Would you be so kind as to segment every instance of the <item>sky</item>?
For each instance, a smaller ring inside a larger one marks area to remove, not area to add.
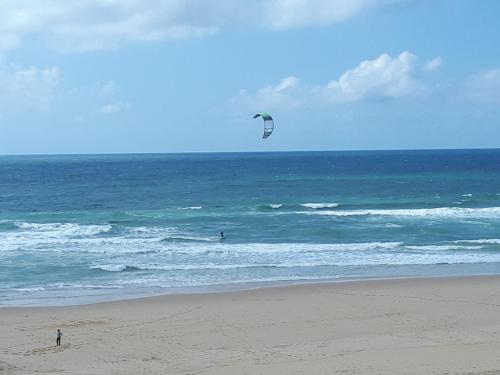
[[[500,22],[500,2],[494,0],[73,0],[1,0],[0,5],[0,154],[271,151],[460,148],[500,148]],[[251,119],[256,112],[270,112],[275,120],[275,131],[268,139],[262,140],[262,119]]]

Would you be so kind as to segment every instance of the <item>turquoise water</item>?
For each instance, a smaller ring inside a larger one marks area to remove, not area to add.
[[[219,285],[251,283],[375,277],[483,274],[500,273],[500,150],[445,150],[439,151],[403,151],[268,153],[38,156],[0,156],[0,305],[66,303],[118,298],[124,296],[214,288]],[[218,239],[223,230],[226,240]]]

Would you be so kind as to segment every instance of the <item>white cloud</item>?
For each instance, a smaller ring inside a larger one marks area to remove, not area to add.
[[[425,64],[424,68],[429,71],[434,71],[440,68],[443,62],[442,58],[441,57],[437,57],[430,60]]]
[[[393,58],[385,53],[374,59],[361,62],[357,67],[347,70],[337,79],[322,85],[315,86],[301,82],[297,77],[292,76],[282,79],[277,85],[269,85],[259,89],[252,93],[245,89],[241,90],[239,94],[231,99],[233,103],[242,103],[255,108],[271,109],[276,108],[292,109],[307,104],[330,102],[354,102],[376,100],[385,100],[419,96],[427,93],[429,89],[424,82],[420,81],[414,74],[417,59],[411,52],[406,51]]]
[[[241,103],[253,107],[257,109],[262,108],[268,109],[285,108],[295,108],[300,106],[301,102],[299,90],[300,82],[297,77],[292,76],[281,79],[276,85],[269,85],[258,90],[253,94],[248,93],[248,91],[244,89],[240,91],[238,95],[232,98],[232,103]]]
[[[13,65],[0,64],[0,112],[35,111],[42,111],[47,110],[54,95],[55,89],[59,82],[60,74],[58,68],[54,67],[46,69],[40,69],[35,67],[25,68],[24,69]]]
[[[323,91],[329,100],[334,102],[343,101],[377,100],[384,99],[391,99],[414,95],[424,91],[424,85],[413,76],[416,57],[407,51],[401,53],[398,57],[393,58],[389,55],[384,53],[374,60],[366,60],[360,63],[356,68],[348,70],[342,74],[338,80],[333,80],[328,83]]]
[[[281,29],[319,25],[326,25],[345,20],[352,17],[365,8],[381,2],[374,0],[276,0],[267,2],[265,9],[265,17],[268,24],[271,28]]]
[[[292,75],[281,80],[277,85],[273,86],[271,85],[258,90],[256,96],[257,103],[271,108],[288,107],[295,107],[299,105],[299,100],[294,97],[300,81]]]
[[[103,105],[100,109],[101,112],[105,114],[111,114],[118,113],[126,111],[130,109],[131,105],[130,103],[116,102],[114,103],[110,103]]]
[[[272,29],[282,29],[332,24],[352,17],[367,7],[403,0],[219,0],[75,0],[68,1],[55,0],[1,0],[0,5],[0,50],[9,50],[17,47],[25,36],[32,35],[40,36],[55,48],[61,50],[97,50],[115,47],[124,43],[188,38],[210,35],[226,27],[256,27]]]
[[[73,0],[69,1],[51,0],[3,0],[0,4],[0,48],[6,49],[15,48],[24,36],[32,34],[41,35],[57,49],[76,50],[97,50],[113,47],[125,42],[150,41],[208,35],[216,31],[216,27],[210,19],[198,18],[193,11],[201,11],[205,15],[211,13],[204,11],[210,3],[202,1],[200,3],[182,0],[159,1],[155,0]]]
[[[500,103],[500,67],[495,69],[485,70],[473,75],[466,80],[465,89],[468,98],[478,102],[495,103]]]

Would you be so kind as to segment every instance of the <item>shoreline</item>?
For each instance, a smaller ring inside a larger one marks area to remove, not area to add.
[[[500,374],[500,275],[399,279],[306,284],[217,293],[167,295],[84,305],[53,307],[7,307],[0,310],[0,373],[8,375],[63,372],[94,375],[152,373],[177,374],[312,374],[338,373],[343,374]],[[55,333],[59,328],[63,333],[62,346],[55,347]]]
[[[0,314],[3,310],[14,309],[25,309],[29,310],[48,309],[82,308],[89,307],[96,305],[102,305],[124,303],[138,303],[156,300],[167,302],[171,298],[209,298],[210,296],[239,295],[247,293],[272,292],[277,292],[285,289],[319,287],[332,288],[346,286],[369,286],[373,283],[374,285],[401,282],[427,282],[431,283],[440,282],[451,282],[484,279],[498,280],[500,283],[500,273],[496,274],[488,275],[439,276],[419,276],[356,278],[329,279],[298,281],[248,282],[246,287],[241,288],[239,283],[222,284],[218,284],[217,288],[204,291],[198,289],[205,289],[205,286],[196,287],[192,287],[193,291],[187,292],[181,287],[182,291],[171,293],[165,293],[161,292],[157,294],[145,295],[130,298],[126,297],[116,299],[74,304],[46,305],[11,305],[0,306]]]
[[[0,304],[0,310],[11,308],[50,308],[87,306],[97,304],[111,303],[123,301],[132,301],[153,298],[159,298],[173,296],[181,296],[185,295],[189,296],[219,294],[224,293],[236,293],[249,291],[291,287],[297,286],[360,283],[386,281],[432,279],[440,280],[470,278],[495,277],[500,277],[500,272],[496,273],[484,273],[460,275],[423,275],[369,276],[371,277],[360,276],[319,279],[286,280],[270,281],[260,281],[238,282],[219,284],[194,286],[163,288],[156,288],[133,289],[129,289],[123,293],[113,296],[105,294],[101,295],[93,295],[74,297],[65,296],[58,298],[46,299],[46,302],[17,304]],[[118,289],[103,289],[116,292]],[[80,300],[76,303],[71,303],[76,299]],[[53,301],[61,301],[56,303]]]

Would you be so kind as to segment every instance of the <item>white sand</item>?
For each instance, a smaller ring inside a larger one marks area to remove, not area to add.
[[[159,297],[72,307],[34,308],[0,308],[0,374],[220,374],[460,374],[500,374],[500,277],[472,277],[465,278],[390,280],[293,286],[240,292]],[[61,328],[64,334],[61,347],[55,347],[56,329]]]

